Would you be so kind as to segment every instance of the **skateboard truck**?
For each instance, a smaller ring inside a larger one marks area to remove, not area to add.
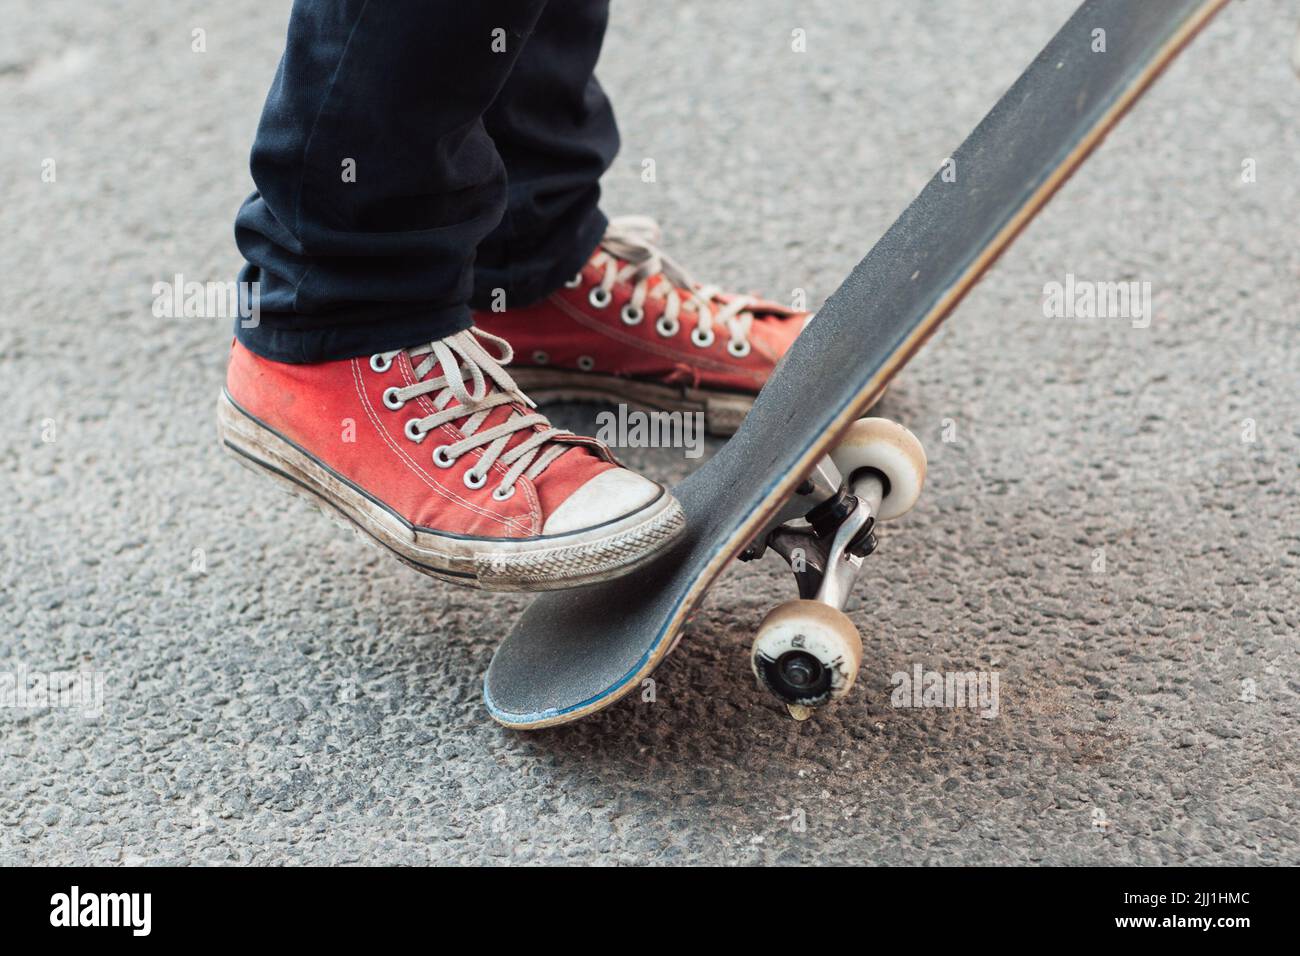
[[[767,546],[787,562],[795,576],[800,598],[815,600],[843,610],[864,558],[875,549],[877,541],[872,531],[875,525],[875,515],[883,495],[884,482],[878,472],[864,471],[853,479],[852,493],[841,494],[844,509],[830,529],[819,528],[810,515],[808,527],[784,525],[769,533]]]
[[[760,626],[752,646],[751,663],[759,682],[783,702],[794,719],[806,720],[814,709],[846,694],[855,680],[862,656],[861,637],[844,610],[865,558],[876,549],[876,521],[900,516],[914,505],[925,479],[925,456],[919,440],[903,427],[883,419],[862,419],[855,423],[839,446],[821,461],[740,557],[753,560],[770,548],[785,560],[794,574],[800,597],[772,609]]]

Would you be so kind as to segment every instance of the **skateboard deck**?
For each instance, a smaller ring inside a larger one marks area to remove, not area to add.
[[[510,728],[529,729],[571,722],[608,706],[640,685],[680,639],[684,623],[727,564],[748,546],[828,451],[1142,93],[1227,0],[1090,0],[1082,5],[953,155],[956,177],[936,175],[818,312],[781,362],[738,431],[716,455],[674,489],[687,515],[687,530],[653,563],[629,576],[586,588],[540,596],[530,605],[495,653],[484,681],[484,699],[493,718]]]

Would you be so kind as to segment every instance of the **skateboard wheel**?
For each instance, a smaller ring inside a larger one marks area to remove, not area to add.
[[[921,442],[906,428],[890,420],[881,418],[864,418],[856,421],[829,455],[846,480],[851,479],[853,473],[868,468],[879,472],[885,477],[887,485],[877,516],[881,520],[891,520],[908,512],[919,498],[925,480],[927,461]]]
[[[862,655],[862,641],[852,621],[840,610],[813,600],[792,600],[776,607],[767,615],[759,627],[752,646],[751,665],[760,683],[786,704],[806,708],[818,707],[847,693],[856,678]]]

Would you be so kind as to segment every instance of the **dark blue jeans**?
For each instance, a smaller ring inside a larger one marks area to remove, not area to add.
[[[310,363],[417,345],[470,326],[469,310],[503,289],[510,307],[539,299],[574,274],[599,242],[607,221],[598,209],[599,179],[616,154],[619,139],[611,107],[593,74],[607,22],[608,0],[295,0],[285,49],[258,127],[250,164],[256,189],[236,216],[236,241],[247,262],[240,280],[259,283],[260,324],[236,323],[236,335],[248,349],[273,360]]]

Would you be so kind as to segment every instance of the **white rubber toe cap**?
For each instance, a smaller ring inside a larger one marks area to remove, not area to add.
[[[625,468],[612,468],[601,473],[581,486],[565,500],[544,523],[543,534],[549,535],[570,533],[604,524],[626,516],[642,508],[663,494],[661,487],[653,481]]]

